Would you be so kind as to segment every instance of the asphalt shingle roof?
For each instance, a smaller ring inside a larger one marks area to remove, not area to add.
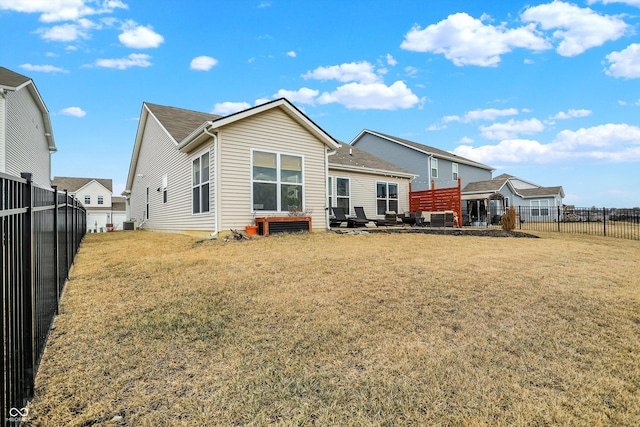
[[[205,122],[217,120],[223,116],[210,114],[168,106],[165,106],[144,102],[151,112],[174,139],[176,142],[180,142]]]
[[[0,85],[8,87],[17,87],[31,80],[29,77],[19,74],[8,69],[0,66]]]
[[[336,154],[329,156],[329,167],[333,165],[337,167],[344,166],[364,168],[394,172],[405,174],[413,174],[413,173],[401,167],[386,161],[365,151],[350,145],[341,143],[340,149],[336,150]]]
[[[74,193],[81,188],[93,180],[97,181],[111,192],[112,192],[112,179],[90,178],[62,177],[54,177],[52,181],[52,185],[56,185],[59,191],[65,190]]]

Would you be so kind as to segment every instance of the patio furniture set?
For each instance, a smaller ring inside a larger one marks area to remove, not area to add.
[[[333,214],[330,218],[330,225],[332,228],[341,227],[346,227],[350,228],[371,226],[373,223],[375,227],[406,226],[419,226],[423,227],[427,226],[436,227],[454,227],[455,224],[454,219],[454,213],[449,211],[445,212],[407,212],[399,214],[393,211],[387,211],[384,219],[370,219],[367,217],[363,207],[354,207],[356,217],[347,217],[343,208],[339,207],[331,207]]]

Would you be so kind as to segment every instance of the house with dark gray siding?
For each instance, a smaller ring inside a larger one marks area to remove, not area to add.
[[[432,180],[436,188],[457,187],[457,181],[460,177],[462,187],[472,182],[488,180],[492,179],[493,167],[453,154],[449,152],[415,142],[385,134],[365,129],[358,134],[349,144],[414,173],[416,177],[412,183],[412,190],[416,191],[431,189]]]

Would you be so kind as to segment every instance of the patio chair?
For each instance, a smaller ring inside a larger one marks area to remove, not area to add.
[[[338,207],[332,207],[333,215],[334,213],[334,218],[330,222],[330,227],[339,227],[346,222],[348,227],[351,228],[359,226],[365,226],[367,222],[354,218],[348,218],[345,213],[344,208]]]
[[[369,223],[373,223],[376,227],[380,225],[385,226],[386,224],[386,220],[368,219],[366,215],[363,207],[354,207],[355,213],[356,213],[356,217],[359,221],[363,221],[365,225]]]

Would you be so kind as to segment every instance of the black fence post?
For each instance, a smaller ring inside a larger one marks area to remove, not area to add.
[[[606,226],[606,208],[604,208],[602,209],[603,221],[603,234],[606,238],[607,235]]]
[[[34,269],[33,262],[33,202],[32,198],[33,194],[32,173],[21,173],[21,177],[26,180],[25,190],[23,194],[23,206],[28,209],[24,217],[23,228],[22,251],[24,274],[23,288],[22,290],[23,296],[22,305],[23,303],[24,352],[23,356],[24,370],[25,374],[24,379],[25,383],[22,388],[25,392],[25,398],[23,404],[33,395],[35,356],[34,351],[36,347],[34,343],[34,331],[33,300],[34,296],[33,289],[33,273]]]
[[[59,276],[59,251],[58,242],[59,238],[58,233],[58,186],[52,185],[53,193],[53,233],[54,273],[55,281],[56,303],[55,314],[58,315],[58,308],[60,300],[60,296],[61,292]]]

